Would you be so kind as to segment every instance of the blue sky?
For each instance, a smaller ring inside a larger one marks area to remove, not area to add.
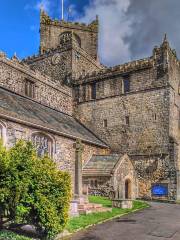
[[[0,50],[5,51],[10,58],[15,52],[16,52],[19,57],[22,58],[26,56],[31,55],[38,52],[39,44],[39,11],[38,7],[41,0],[6,0],[1,2],[0,7],[0,32],[1,30],[0,39]],[[50,4],[47,6],[49,14],[54,18],[59,18],[61,13],[61,0],[49,0]],[[80,16],[83,12],[84,6],[88,4],[88,0],[78,0],[80,1],[72,0],[65,0],[66,6],[72,4],[76,6],[76,11],[78,10]],[[47,0],[43,0],[44,3],[48,2]]]
[[[180,0],[64,0],[65,4],[66,14],[69,5],[73,9],[72,13],[71,20],[79,21],[87,23],[93,20],[97,14],[100,20],[99,39],[99,54],[101,62],[109,66],[116,65],[136,59],[152,56],[152,52],[155,45],[160,45],[164,35],[166,32],[171,45],[171,47],[176,49],[178,56],[180,56]],[[10,58],[16,52],[17,56],[21,58],[38,53],[39,43],[39,36],[40,6],[42,2],[49,15],[53,18],[60,18],[61,14],[61,0],[1,0],[0,11],[0,50],[5,51]]]

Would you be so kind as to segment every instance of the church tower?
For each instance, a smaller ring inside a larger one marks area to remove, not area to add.
[[[51,49],[59,47],[62,40],[62,39],[67,37],[69,33],[74,33],[78,42],[80,47],[87,52],[90,56],[96,60],[97,60],[98,42],[98,18],[94,21],[88,25],[75,22],[67,22],[63,20],[59,21],[60,20],[53,20],[42,10],[41,9],[40,26],[40,52],[41,54],[49,49]]]
[[[41,9],[40,20],[40,46],[39,55],[31,57],[25,60],[25,61],[32,69],[37,70],[46,75],[50,76],[54,82],[62,84],[71,85],[72,80],[93,72],[101,70],[103,67],[98,60],[98,18],[94,21],[88,25],[80,23],[72,22],[67,22],[63,20],[53,20]]]

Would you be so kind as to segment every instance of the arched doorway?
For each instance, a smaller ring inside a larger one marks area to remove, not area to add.
[[[131,193],[131,181],[128,179],[126,179],[125,182],[125,199],[131,199],[132,198]]]

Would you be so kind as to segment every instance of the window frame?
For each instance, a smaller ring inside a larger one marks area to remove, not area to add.
[[[125,94],[130,92],[131,91],[130,76],[128,75],[124,76],[123,75],[122,84],[122,93]]]
[[[90,96],[91,100],[96,100],[97,96],[97,89],[96,82],[95,82],[91,84],[90,87],[91,91],[90,92]]]
[[[30,98],[35,98],[35,82],[29,79],[25,79],[25,92],[24,90],[25,96],[26,96]]]
[[[53,159],[55,152],[55,150],[56,148],[54,139],[48,134],[43,132],[39,132],[39,131],[37,132],[33,132],[31,136],[31,140],[37,151],[37,156],[38,154],[38,149],[36,144],[35,146],[35,141],[34,143],[33,138],[36,136],[42,138],[43,138],[43,137],[47,139],[49,143],[48,142],[48,146],[50,142],[50,151],[47,152],[48,154],[47,153],[48,157],[49,157]],[[41,140],[40,141],[41,143]],[[45,157],[45,154],[44,155]]]

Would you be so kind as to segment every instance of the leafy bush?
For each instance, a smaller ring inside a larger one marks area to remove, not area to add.
[[[0,234],[0,240],[32,240],[32,238],[21,236],[23,235],[19,235],[12,232],[6,231],[1,231]]]
[[[7,151],[0,143],[0,223],[2,228],[5,221],[17,224],[31,224],[37,227],[37,230],[45,232],[49,239],[56,234],[62,231],[66,224],[67,223],[71,189],[70,178],[69,174],[65,172],[61,172],[53,161],[46,156],[41,158],[37,156],[32,144],[29,142],[19,141],[14,147]]]

